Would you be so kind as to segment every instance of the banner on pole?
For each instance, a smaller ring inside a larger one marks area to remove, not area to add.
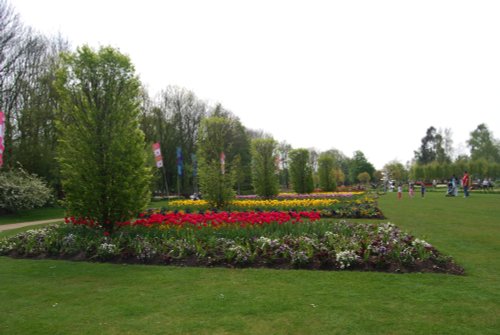
[[[4,144],[5,124],[5,116],[4,112],[0,111],[0,168],[3,164],[3,154],[5,147],[4,149]]]
[[[280,164],[281,162],[280,155],[276,155],[275,158],[275,164],[276,170],[279,170],[277,171],[281,170],[281,164]]]
[[[156,163],[157,168],[159,168],[163,167],[163,161],[161,153],[160,143],[158,142],[152,144],[152,148],[154,155]]]
[[[224,176],[225,172],[225,153],[223,152],[221,152],[220,156],[221,172]]]
[[[183,164],[182,151],[181,147],[177,147],[177,163],[178,175],[181,176],[182,176],[183,170]]]

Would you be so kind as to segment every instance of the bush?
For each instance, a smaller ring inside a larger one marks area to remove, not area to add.
[[[45,182],[34,174],[30,174],[20,168],[19,170],[15,170],[5,171],[0,173],[0,212],[15,212],[22,210],[32,209],[36,207],[41,207],[45,205],[53,198],[51,189],[47,186]]]

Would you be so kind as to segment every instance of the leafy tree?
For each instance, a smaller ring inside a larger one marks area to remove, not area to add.
[[[252,169],[253,185],[257,195],[267,198],[278,195],[279,190],[279,182],[276,165],[275,154],[277,143],[272,139],[254,139],[252,142]]]
[[[489,177],[492,173],[489,172],[494,170],[493,169],[493,163],[489,162],[485,159],[483,158],[479,158],[481,159],[471,160],[469,163],[469,170],[474,178],[485,178]]]
[[[421,140],[422,143],[418,151],[415,151],[415,160],[420,164],[427,164],[436,161],[440,163],[446,162],[450,162],[451,158],[446,151],[450,150],[451,144],[451,135],[449,131],[445,137],[432,126],[427,129],[426,135]]]
[[[293,190],[297,193],[311,193],[314,189],[312,171],[310,164],[309,157],[309,151],[306,149],[295,149],[290,151],[289,155],[290,159],[290,173]]]
[[[29,59],[28,63],[34,69],[24,76],[19,85],[18,108],[14,114],[16,121],[14,129],[16,135],[12,144],[12,159],[22,165],[24,169],[43,178],[60,193],[61,189],[59,171],[55,153],[57,145],[56,115],[60,108],[57,99],[57,92],[54,85],[56,69],[60,66],[60,53],[68,48],[67,43],[61,39],[49,40],[37,36],[32,38],[31,51],[25,56]]]
[[[338,177],[342,177],[336,179],[338,186],[339,184],[343,184],[348,180],[346,180],[349,175],[349,171],[350,159],[343,153],[340,150],[332,148],[332,149],[326,151],[325,153],[329,154],[333,159],[334,161],[334,166],[336,170],[341,170],[339,171],[343,173],[336,173],[337,178]]]
[[[386,175],[388,179],[393,179],[400,182],[406,181],[408,178],[408,172],[403,164],[397,161],[393,161],[386,164],[383,169],[385,174]]]
[[[314,148],[310,148],[308,149],[309,153],[309,163],[312,169],[313,173],[317,172],[319,163],[318,161],[319,157],[319,153]]]
[[[367,172],[371,177],[375,171],[374,166],[370,163],[369,163],[362,151],[355,151],[353,157],[350,161],[349,168],[349,177],[352,182],[356,182],[359,174],[363,172]]]
[[[423,165],[415,164],[411,167],[411,174],[410,172],[411,178],[413,178],[415,180],[425,180],[424,171]]]
[[[221,160],[221,153],[229,152],[231,143],[227,141],[231,128],[231,124],[230,120],[220,117],[209,117],[202,120],[198,136],[199,140],[198,153],[198,166],[200,186],[203,198],[207,200],[212,207],[219,208],[223,208],[234,198],[235,193],[232,187],[235,181],[235,176],[234,169],[231,169],[230,162],[225,155],[226,160],[223,167]]]
[[[239,118],[229,111],[223,108],[222,104],[217,104],[210,114],[212,116],[219,117],[225,119],[229,122],[229,130],[226,135],[225,141],[229,144],[225,154],[227,159],[232,162],[239,157],[239,169],[238,173],[240,176],[235,180],[238,189],[245,192],[252,190],[251,159],[251,146],[250,137],[247,129],[244,127]]]
[[[145,208],[150,199],[149,184],[151,169],[145,165],[146,157],[144,134],[139,128],[139,82],[129,58],[110,47],[100,48],[97,52],[85,46],[63,56],[63,63],[57,74],[57,86],[63,111],[57,124],[60,134],[58,159],[60,164],[65,198],[65,205],[71,215],[87,217],[95,220],[111,231],[117,222],[129,219]]]
[[[18,106],[18,100],[20,79],[24,76],[26,68],[18,65],[22,64],[25,57],[26,36],[24,27],[21,23],[19,17],[14,11],[7,1],[0,0],[0,108],[5,114],[4,142],[5,148],[3,160],[4,160],[4,166],[12,168],[14,161],[12,157],[13,147],[13,143],[16,133],[15,127],[16,123],[15,113]]]
[[[320,188],[324,191],[335,191],[337,185],[336,182],[334,170],[334,159],[330,154],[326,153],[320,153],[318,160],[318,168],[319,180]]]
[[[446,128],[445,127],[443,135],[442,133],[443,139],[443,144],[445,160],[449,163],[451,163],[452,158],[454,155],[453,143],[452,136],[452,131],[450,128]]]
[[[368,184],[371,179],[370,174],[367,172],[363,172],[359,174],[358,174],[357,178],[360,183],[364,184]]]
[[[160,95],[160,102],[152,110],[152,119],[155,120],[156,128],[150,141],[153,142],[159,141],[161,145],[161,149],[166,171],[168,184],[173,187],[178,185],[180,192],[184,194],[193,192],[196,187],[193,172],[193,155],[197,150],[198,133],[202,118],[206,116],[208,107],[203,101],[199,100],[193,92],[186,89],[175,86],[168,86]],[[177,148],[181,148],[182,160],[181,176],[178,172]]]
[[[247,176],[248,170],[242,167],[241,157],[238,153],[233,159],[231,166],[234,171],[235,175],[235,184],[236,190],[238,195],[241,195],[243,190],[241,186],[245,186],[247,181],[248,175]],[[244,191],[246,192],[249,190],[245,187]]]
[[[333,176],[334,174],[335,181],[337,185],[343,185],[345,181],[346,177],[344,171],[340,168],[335,168],[333,171]]]
[[[373,175],[373,181],[377,182],[377,183],[383,179],[383,174],[381,170],[376,170]]]
[[[499,145],[495,143],[495,140],[492,134],[484,123],[478,125],[474,131],[470,133],[470,139],[466,142],[470,148],[472,160],[484,159],[488,161],[495,162],[500,162],[500,149]]]

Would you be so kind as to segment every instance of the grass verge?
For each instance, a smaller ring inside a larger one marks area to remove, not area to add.
[[[173,267],[106,264],[43,260],[21,260],[0,257],[0,334],[281,334],[497,334],[500,327],[500,252],[499,195],[475,195],[470,198],[446,198],[440,194],[430,194],[424,199],[420,198],[397,200],[395,193],[380,198],[381,209],[391,222],[430,242],[440,250],[455,257],[456,261],[466,268],[466,276],[415,273],[402,275],[368,272],[338,272],[295,270],[185,268]]]

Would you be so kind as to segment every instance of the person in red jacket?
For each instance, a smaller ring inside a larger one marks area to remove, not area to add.
[[[465,171],[463,176],[462,179],[462,184],[464,192],[464,197],[468,197],[469,195],[469,188],[470,178],[467,171]]]

